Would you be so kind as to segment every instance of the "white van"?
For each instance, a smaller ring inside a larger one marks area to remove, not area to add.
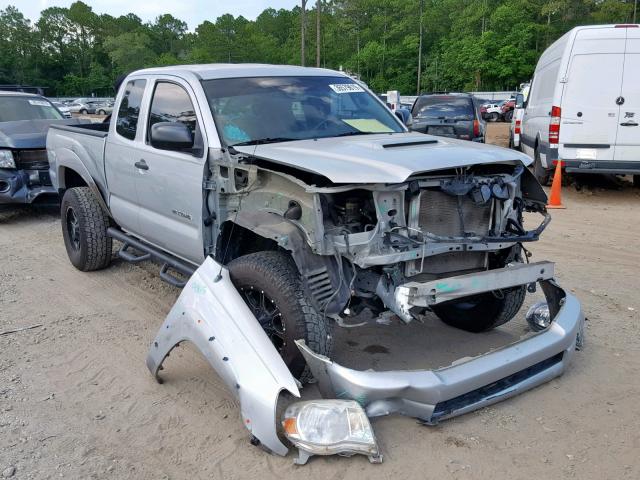
[[[635,185],[640,184],[640,24],[623,25],[577,26],[552,44],[541,56],[536,68],[521,127],[521,149],[535,160],[534,165],[536,177],[543,184],[548,183],[553,169],[559,158],[567,172],[633,174]]]

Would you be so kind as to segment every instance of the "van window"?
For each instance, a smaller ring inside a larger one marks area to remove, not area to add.
[[[116,122],[116,132],[120,135],[128,139],[132,140],[136,137],[137,126],[142,98],[147,80],[140,79],[131,81],[126,84],[125,91],[119,107]]]
[[[150,132],[153,124],[160,122],[179,122],[185,124],[190,130],[195,138],[197,122],[195,111],[192,103],[187,92],[180,86],[176,84],[167,82],[159,82],[156,86],[152,100],[149,118],[148,132]]]
[[[528,105],[532,107],[542,104],[552,102],[555,88],[559,80],[558,76],[560,65],[560,59],[558,58],[543,67],[536,72],[530,94]]]

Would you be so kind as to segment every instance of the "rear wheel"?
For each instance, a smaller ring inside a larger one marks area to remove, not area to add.
[[[297,267],[289,255],[275,251],[265,251],[246,255],[233,260],[228,266],[232,281],[294,376],[304,382],[312,378],[305,361],[294,342],[298,339],[303,339],[312,350],[322,355],[330,356],[333,344],[332,321],[320,315],[308,302]]]
[[[512,319],[522,307],[526,294],[526,286],[521,286],[494,292],[489,292],[438,305],[432,307],[433,312],[446,324],[463,330],[476,333],[490,330],[506,323]]]
[[[551,170],[544,167],[541,162],[541,158],[538,147],[536,146],[534,154],[534,174],[539,183],[544,186],[548,186],[550,182],[552,173]]]
[[[94,194],[88,187],[75,187],[66,190],[61,203],[61,219],[64,242],[71,263],[81,271],[91,271],[106,268],[111,261],[112,249],[112,239],[106,234],[109,226],[109,220],[108,216],[99,203]]]
[[[493,113],[488,114],[488,121],[492,122],[496,122],[498,120],[499,116],[500,115],[496,112],[491,112]]]
[[[86,114],[84,115],[88,114],[88,110],[84,109],[82,109],[78,112],[81,114]]]
[[[99,110],[98,114],[102,115],[106,115],[106,111],[102,110]]]

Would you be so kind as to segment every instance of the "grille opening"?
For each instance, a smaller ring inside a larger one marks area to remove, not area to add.
[[[21,150],[14,153],[16,165],[17,169],[28,170],[49,170],[49,164],[46,149],[38,149],[36,150]]]

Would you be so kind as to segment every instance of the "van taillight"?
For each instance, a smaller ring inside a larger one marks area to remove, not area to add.
[[[516,120],[515,123],[514,133],[516,134],[520,134],[521,132],[521,120]]]
[[[559,142],[560,125],[561,115],[561,107],[553,106],[551,110],[551,117],[549,127],[549,144],[557,146]]]
[[[480,127],[479,122],[476,118],[473,122],[473,133],[474,137],[479,137],[480,135]]]

